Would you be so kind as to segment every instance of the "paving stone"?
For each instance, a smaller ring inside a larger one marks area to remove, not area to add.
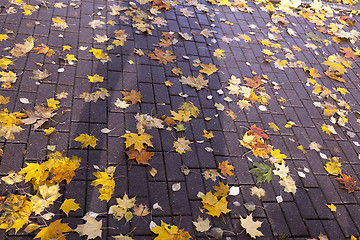
[[[276,203],[264,203],[264,205],[265,211],[268,217],[269,222],[273,232],[274,236],[278,236],[282,234],[290,235],[290,231],[288,227],[285,219],[282,213],[281,214],[281,209],[279,205]]]

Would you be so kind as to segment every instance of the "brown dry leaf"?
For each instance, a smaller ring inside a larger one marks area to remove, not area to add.
[[[173,54],[170,50],[166,50],[165,53],[163,50],[155,48],[154,53],[148,54],[147,53],[148,57],[149,57],[154,60],[158,60],[159,64],[162,64],[167,65],[168,62],[173,63],[176,58],[176,56],[175,55],[171,55]]]
[[[139,206],[135,206],[133,209],[134,215],[141,217],[144,216],[148,216],[146,215],[150,214],[149,209],[147,205],[140,204]]]
[[[234,120],[238,117],[237,116],[231,109],[227,109],[226,111],[226,115],[232,118],[232,120]]]
[[[37,54],[44,54],[48,57],[51,57],[54,53],[55,55],[55,51],[52,49],[51,49],[47,46],[43,44],[38,45],[36,48],[32,48],[36,51],[37,51]]]
[[[261,77],[258,75],[256,75],[252,78],[244,77],[244,81],[246,82],[246,85],[252,88],[257,88],[261,85],[262,81],[261,83]]]
[[[43,80],[49,77],[51,74],[45,69],[44,71],[38,70],[33,70],[33,72],[34,76],[30,77],[31,79],[35,79],[39,81]]]
[[[141,103],[141,97],[143,96],[139,91],[131,90],[130,92],[124,91],[119,91],[124,95],[123,100],[131,102],[131,104],[136,104],[137,102]]]
[[[335,179],[337,180],[342,184],[344,184],[344,188],[348,190],[348,193],[351,193],[358,189],[356,182],[353,178],[354,177],[349,176],[345,174],[341,173],[341,177]]]
[[[14,48],[9,52],[15,57],[17,57],[17,58],[26,56],[26,54],[32,50],[34,46],[34,42],[37,41],[32,37],[31,36],[26,39],[25,40],[24,44],[18,44],[20,43],[15,44]]]
[[[34,111],[25,111],[28,118],[22,119],[21,122],[27,125],[32,124],[34,124],[34,130],[35,130],[40,127],[46,122],[56,115],[56,112],[44,106],[40,105],[36,105],[34,108]]]
[[[204,78],[202,74],[200,72],[199,75],[195,78],[194,76],[190,76],[186,77],[185,76],[181,76],[180,82],[189,85],[191,87],[193,87],[197,89],[195,90],[200,90],[208,86],[208,80],[204,80]]]
[[[217,32],[213,30],[208,30],[210,29],[206,28],[204,29],[199,33],[202,35],[206,38],[212,37],[214,36],[213,34]]]

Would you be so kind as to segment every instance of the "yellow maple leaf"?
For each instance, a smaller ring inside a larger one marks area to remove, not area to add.
[[[207,214],[210,214],[208,215],[219,217],[221,213],[226,214],[230,212],[231,210],[227,208],[227,205],[228,203],[225,196],[221,197],[220,200],[213,194],[211,192],[207,192],[205,195],[201,196],[202,200],[203,207],[208,211]]]
[[[129,147],[134,146],[134,149],[140,152],[143,149],[147,146],[153,147],[153,146],[150,140],[153,137],[149,134],[145,133],[137,133],[139,134],[133,133],[127,133],[121,136],[122,137],[126,139],[125,141],[126,147],[127,148],[131,148]]]
[[[245,34],[238,34],[238,37],[246,42],[251,42],[251,37]]]
[[[220,58],[220,59],[225,57],[224,53],[225,51],[221,49],[215,49],[214,53],[213,54],[215,57]]]
[[[271,159],[271,161],[280,163],[284,161],[283,159],[284,159],[288,157],[284,154],[280,153],[280,150],[278,149],[273,149],[275,150],[271,150],[271,155],[273,159],[272,161]]]
[[[111,61],[111,60],[107,53],[104,53],[101,49],[97,49],[91,48],[93,49],[89,50],[90,53],[94,53],[92,54],[103,63],[110,61]]]
[[[233,166],[228,164],[228,160],[225,161],[221,163],[219,163],[219,167],[218,167],[223,175],[226,177],[227,176],[232,176],[233,174],[234,167]]]
[[[191,141],[185,139],[185,137],[181,138],[178,137],[178,140],[173,142],[173,146],[176,150],[176,152],[180,153],[182,156],[182,154],[187,152],[188,151],[192,151],[191,147],[188,145],[192,143]]]
[[[49,135],[55,131],[55,128],[53,127],[49,127],[51,128],[45,129],[43,130],[46,136]]]
[[[54,99],[55,98],[49,98],[51,99],[47,99],[48,108],[52,110],[56,110],[59,109],[59,105],[60,103],[59,101]]]
[[[34,46],[34,44],[36,40],[32,37],[31,36],[26,39],[25,40],[24,44],[15,44],[14,48],[9,52],[15,57],[24,57],[27,53],[31,51],[31,50]]]
[[[45,164],[33,163],[26,163],[27,165],[24,169],[23,167],[19,173],[20,174],[25,175],[25,182],[27,182],[31,181],[36,191],[37,187],[37,186],[42,185],[44,184],[49,174],[46,170],[47,170],[47,166]]]
[[[263,49],[262,52],[264,54],[269,56],[273,56],[275,53],[274,54],[271,50],[267,49]]]
[[[8,35],[4,34],[0,34],[0,42],[4,40],[6,40],[10,37]]]
[[[77,61],[77,59],[74,55],[70,54],[67,54],[66,56],[66,60],[69,62]]]
[[[208,64],[201,64],[199,65],[203,68],[198,72],[203,73],[204,73],[208,75],[208,76],[218,71],[219,69],[215,67],[217,66],[211,63]]]
[[[82,148],[90,146],[94,148],[97,144],[98,139],[96,137],[86,134],[81,134],[73,140],[80,142]]]
[[[177,226],[164,223],[165,222],[161,221],[161,226],[158,225],[154,227],[151,231],[156,234],[158,234],[158,236],[153,240],[170,240],[174,239],[179,240],[187,240],[191,238],[192,238],[188,232],[183,229],[179,229]]]
[[[208,139],[210,139],[214,138],[214,136],[211,130],[209,133],[207,130],[203,129],[203,130],[204,135],[202,136]]]
[[[38,191],[36,195],[31,196],[30,201],[34,204],[33,207],[33,212],[35,212],[35,214],[39,214],[45,210],[45,208],[46,208],[53,204],[62,194],[59,193],[60,188],[58,184],[49,187],[45,184],[38,187]]]
[[[2,212],[2,216],[0,219],[0,228],[8,231],[14,227],[16,234],[24,225],[28,223],[30,216],[32,212],[33,203],[27,200],[27,196],[23,195],[15,195],[11,193],[6,197],[4,202],[0,206],[0,211]]]
[[[296,147],[300,150],[301,150],[303,154],[306,154],[307,152],[302,145],[300,145]]]
[[[173,117],[173,119],[178,121],[181,122],[187,122],[191,120],[191,117],[189,113],[182,110],[178,111],[180,112],[170,111],[170,112]]]
[[[268,123],[269,127],[276,132],[279,131],[279,128],[275,123],[271,122],[272,123]]]
[[[91,185],[93,186],[102,185],[102,186],[99,190],[100,195],[98,199],[103,200],[109,201],[113,193],[114,193],[115,183],[113,175],[116,169],[116,167],[107,167],[104,172],[96,171],[98,172],[93,173],[93,174],[97,179],[93,181],[92,181]]]
[[[326,204],[326,205],[332,212],[336,212],[336,206],[333,204]]]
[[[330,174],[334,175],[338,175],[341,174],[342,170],[341,172],[341,164],[338,159],[339,158],[334,157],[327,162],[325,166],[325,170]]]
[[[50,223],[50,225],[46,227],[43,227],[39,233],[34,237],[37,238],[41,238],[41,240],[57,239],[58,240],[66,240],[66,235],[63,233],[72,231],[74,230],[70,228],[67,223],[61,223],[62,219],[60,219]]]
[[[62,204],[60,208],[60,209],[64,211],[67,216],[70,211],[75,211],[79,209],[80,209],[79,204],[77,203],[75,203],[75,199],[66,199]]]
[[[324,123],[322,126],[322,130],[329,135],[334,134],[334,135],[337,134],[337,133],[333,126],[329,125],[328,125]]]
[[[1,58],[0,61],[0,66],[1,68],[6,70],[7,69],[9,65],[14,65],[12,61],[8,58]]]
[[[226,196],[224,197],[228,196],[228,194],[230,190],[229,185],[227,184],[225,185],[224,183],[220,182],[219,181],[219,186],[213,186],[213,189],[216,191],[214,195],[218,197],[219,197]]]
[[[89,82],[94,83],[99,83],[103,82],[104,79],[105,78],[97,74],[93,75],[95,76],[88,76]]]
[[[339,87],[335,89],[337,90],[336,91],[340,92],[341,94],[345,95],[350,92],[348,90],[344,88]]]
[[[63,51],[68,50],[66,51],[70,51],[72,47],[68,45],[64,45],[63,47]]]
[[[75,171],[79,168],[81,162],[81,158],[74,156],[73,155],[71,159],[63,156],[62,157],[63,153],[56,151],[58,152],[51,153],[49,156],[48,161],[42,164],[46,166],[51,174],[53,175],[52,179],[49,181],[52,183],[59,183],[64,180],[66,180],[67,184],[69,184],[75,175]]]

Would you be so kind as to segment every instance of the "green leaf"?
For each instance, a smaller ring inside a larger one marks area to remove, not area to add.
[[[177,124],[176,127],[173,128],[178,132],[187,130],[186,129],[186,127],[182,124]]]
[[[313,32],[309,32],[305,34],[307,35],[307,36],[313,40],[317,42],[322,42],[323,40],[321,37]]]
[[[271,167],[263,163],[258,163],[256,162],[252,165],[254,165],[254,168],[248,171],[251,172],[249,173],[255,174],[257,179],[257,183],[261,183],[266,182],[264,181],[270,182],[272,178],[272,172]]]

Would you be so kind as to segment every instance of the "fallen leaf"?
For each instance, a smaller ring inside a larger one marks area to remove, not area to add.
[[[81,147],[84,148],[88,147],[89,146],[93,147],[94,149],[97,144],[98,139],[96,137],[86,134],[80,134],[79,136],[74,139],[76,141],[81,143]]]
[[[60,208],[60,209],[64,211],[67,216],[70,211],[75,211],[79,209],[80,209],[79,204],[75,203],[75,199],[66,199],[62,204]]]
[[[189,142],[191,141],[185,139],[185,137],[181,138],[178,137],[178,140],[173,142],[173,147],[177,150],[175,151],[181,154],[186,153],[188,151],[192,151],[191,147],[188,145],[192,143],[193,142]]]
[[[353,178],[354,177],[349,176],[345,174],[341,173],[340,176],[342,177],[335,178],[342,184],[344,184],[344,188],[348,190],[348,193],[351,193],[358,189],[356,182]]]
[[[73,230],[78,233],[80,236],[84,236],[87,235],[86,239],[94,239],[98,237],[100,237],[101,239],[102,233],[102,229],[101,231],[102,225],[102,220],[97,221],[96,219],[88,215],[86,215],[86,222],[87,223],[78,225],[76,229]]]
[[[66,235],[63,233],[74,231],[68,225],[68,223],[61,223],[62,219],[59,219],[49,224],[49,226],[41,228],[40,232],[34,237],[37,238],[41,238],[41,240],[55,239],[62,240],[66,240]]]
[[[247,234],[248,234],[253,238],[259,237],[263,236],[262,232],[257,229],[257,228],[261,227],[262,223],[261,221],[253,221],[252,212],[251,214],[246,217],[247,218],[242,218],[242,216],[240,216],[240,222],[241,226],[245,229]]]
[[[204,219],[202,219],[199,215],[197,221],[193,221],[192,223],[194,224],[196,231],[201,232],[205,232],[209,230],[211,228],[210,221],[208,218]]]

